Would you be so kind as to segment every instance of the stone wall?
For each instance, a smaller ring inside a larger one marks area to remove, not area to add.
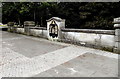
[[[59,30],[58,30],[60,34],[59,33],[60,37],[60,38],[57,39],[58,41],[71,43],[74,44],[85,46],[94,48],[98,48],[103,50],[112,51],[110,52],[120,53],[120,16],[119,18],[115,18],[114,21],[115,25],[114,23],[115,30],[101,30],[85,29],[71,29],[63,28]],[[44,27],[37,27],[33,26],[35,27],[29,27],[28,31],[26,33],[25,30],[26,28],[15,27],[13,28],[14,32],[24,34],[35,36],[45,38],[49,39],[47,38],[50,37],[49,34],[49,29],[48,29]]]
[[[83,29],[62,29],[62,32],[63,38],[59,40],[62,41],[67,42],[79,45],[88,46],[88,47],[97,48],[110,51],[113,51],[115,43],[114,37],[115,31],[113,30],[97,30]]]
[[[31,27],[30,26],[29,31],[27,34],[28,35],[40,37],[45,38],[47,38],[47,33],[48,35],[47,29],[43,27]],[[16,29],[16,33],[25,34],[26,34],[25,30],[25,28],[19,28],[21,27],[17,28]]]
[[[43,27],[34,27],[30,28],[30,34],[29,35],[41,37],[46,38],[49,36],[47,36],[48,34],[47,28]]]
[[[16,28],[16,32],[15,30],[16,33],[24,34],[25,33],[24,28]]]
[[[115,44],[116,43],[114,37],[115,39],[115,31],[113,30],[98,30],[82,29],[62,29],[62,37],[61,39],[57,39],[59,40],[57,41],[66,42],[79,45],[86,46],[94,48],[97,48],[110,51],[113,51]],[[49,37],[48,36],[48,33],[47,28],[39,27],[33,27],[29,28],[29,35],[34,36],[45,38]],[[26,34],[25,31],[25,29],[23,28],[16,28],[16,33]]]
[[[61,39],[58,39],[58,41],[71,43],[74,44],[85,46],[95,48],[97,48],[109,51],[113,51],[116,41],[115,43],[115,31],[113,30],[98,30],[82,29],[63,29],[61,30],[62,34],[61,33],[62,37]],[[26,35],[29,35],[39,37],[46,38],[47,40],[48,34],[47,28],[41,27],[30,27],[29,30],[29,34]],[[16,28],[15,32],[18,33],[22,34],[26,34],[25,32],[25,28],[19,28],[21,27],[17,28]]]

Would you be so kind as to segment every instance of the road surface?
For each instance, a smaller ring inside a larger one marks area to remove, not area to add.
[[[3,31],[0,31],[1,37],[0,35],[1,41],[0,39],[1,44],[2,52],[1,50],[0,56],[1,60],[0,61],[0,72],[1,70],[0,75],[2,77],[118,77],[118,55],[113,53],[95,49],[79,46],[63,43],[57,42],[53,42],[45,39],[29,36],[19,34],[11,33]]]

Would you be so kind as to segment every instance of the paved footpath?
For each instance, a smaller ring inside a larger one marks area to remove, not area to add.
[[[85,47],[68,44],[64,43],[56,42],[49,41],[45,39],[17,34],[5,32],[0,32],[2,40],[0,40],[0,43],[2,43],[2,45],[0,48],[2,48],[2,50],[0,53],[0,76],[3,77],[118,77],[118,56],[119,55],[108,52],[94,49]]]

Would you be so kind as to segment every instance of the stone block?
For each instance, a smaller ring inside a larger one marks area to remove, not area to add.
[[[120,27],[120,24],[114,24],[114,27],[117,27],[115,28]]]
[[[35,22],[33,21],[25,21],[24,23],[24,27],[28,26],[27,27],[35,26]]]
[[[35,30],[37,36],[42,36],[42,30]]]
[[[120,42],[116,42],[115,45],[114,52],[116,53],[120,53]]]
[[[120,49],[116,48],[114,48],[114,53],[120,54]]]
[[[115,40],[116,42],[120,42],[120,36],[115,36]]]
[[[102,34],[101,37],[101,46],[105,47],[104,46],[110,47],[114,47],[115,42],[114,35],[106,35]]]
[[[85,42],[93,44],[95,44],[95,39],[98,39],[99,41],[99,36],[95,35],[97,34],[90,33],[92,34],[88,33],[83,33],[79,32],[81,33],[77,32],[73,32],[75,33],[74,36],[74,40],[79,41]]]
[[[47,30],[43,30],[42,33],[44,38],[47,38],[48,36],[48,31]]]
[[[116,29],[115,31],[115,35],[118,36],[120,36],[120,29]]]
[[[118,42],[118,48],[120,51],[120,42]]]
[[[21,33],[24,34],[24,28],[17,28],[16,31],[17,33]]]
[[[114,23],[120,23],[120,17],[116,18],[114,18]]]
[[[65,39],[73,41],[74,39],[75,33],[73,32],[64,32],[66,33],[65,36],[66,34]]]
[[[119,48],[120,50],[120,42],[116,42],[115,44],[115,48]]]

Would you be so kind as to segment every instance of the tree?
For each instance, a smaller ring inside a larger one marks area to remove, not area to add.
[[[110,2],[112,3],[103,3],[97,2],[99,3],[93,2],[57,2],[51,2],[53,3],[47,2],[13,2],[7,3],[9,2],[5,3],[3,3],[3,23],[6,23],[10,21],[14,21],[20,24],[23,24],[24,20],[25,21],[31,20],[37,22],[35,23],[45,27],[46,25],[46,20],[52,17],[59,17],[65,19],[66,19],[66,28],[71,28],[90,29],[113,29],[113,23],[112,25],[113,18],[118,17],[119,17],[120,12],[119,7],[120,9],[120,3]]]

